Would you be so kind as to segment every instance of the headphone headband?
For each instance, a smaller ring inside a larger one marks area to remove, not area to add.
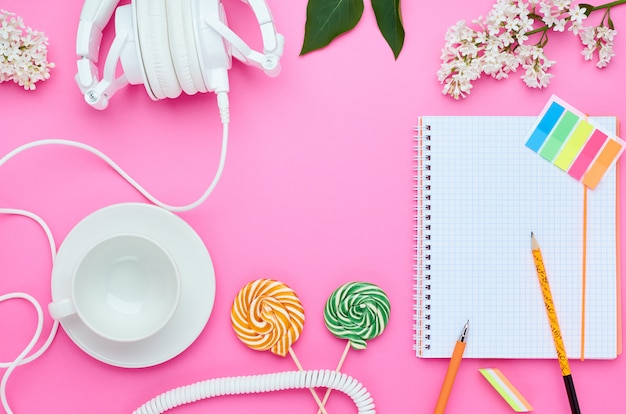
[[[98,109],[103,109],[107,106],[109,98],[116,92],[129,83],[125,75],[115,78],[116,67],[124,43],[130,38],[135,38],[135,34],[123,30],[117,33],[107,57],[102,79],[99,79],[97,63],[104,29],[111,19],[120,0],[85,0],[81,13],[77,32],[76,53],[78,55],[76,81],[87,102]],[[223,22],[221,16],[217,13],[210,13],[197,17],[222,37],[232,48],[233,56],[244,63],[255,66],[263,70],[268,76],[276,76],[280,69],[279,61],[283,52],[284,40],[283,35],[277,34],[270,10],[264,0],[241,0],[250,6],[259,24],[263,43],[263,52],[255,51]],[[206,0],[194,0],[195,4]]]

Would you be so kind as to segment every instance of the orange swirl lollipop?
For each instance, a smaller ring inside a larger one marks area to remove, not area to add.
[[[304,309],[300,300],[292,289],[283,283],[272,279],[257,279],[244,286],[235,297],[231,310],[231,316],[232,326],[239,339],[249,347],[255,350],[264,351],[269,350],[273,353],[284,357],[289,353],[299,370],[304,371],[292,348],[292,344],[299,338],[304,326]],[[323,404],[316,392],[311,388],[309,388],[321,412],[327,414]]]
[[[267,279],[259,279],[249,283],[241,289],[234,301],[231,311],[231,319],[233,328],[239,339],[252,349],[262,351],[268,350],[277,355],[286,356],[292,344],[299,338],[304,326],[304,309],[295,292],[286,285],[275,280]]]

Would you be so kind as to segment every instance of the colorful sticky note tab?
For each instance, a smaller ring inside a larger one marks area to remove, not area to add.
[[[606,133],[597,127],[581,112],[557,97],[553,95],[546,105],[526,138],[526,146],[549,162],[561,169],[590,189],[594,189],[606,172],[618,159],[626,147],[626,142],[619,138]]]
[[[589,139],[594,129],[593,125],[585,120],[581,120],[569,139],[567,145],[565,145],[559,155],[554,162],[555,165],[565,171],[568,170],[582,149],[585,144]]]
[[[539,154],[547,160],[552,161],[561,149],[566,139],[567,139],[577,123],[580,120],[578,116],[570,111],[566,111],[549,135],[547,140],[541,149]]]
[[[556,102],[552,102],[544,112],[537,125],[533,130],[526,144],[531,149],[537,153],[545,141],[548,135],[560,118],[565,109]]]
[[[515,412],[528,412],[534,410],[528,402],[521,394],[502,373],[498,368],[484,368],[479,370],[480,372],[487,380],[505,400]]]

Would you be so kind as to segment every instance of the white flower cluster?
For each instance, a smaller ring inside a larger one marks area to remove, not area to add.
[[[47,62],[47,50],[48,40],[44,33],[33,30],[25,26],[22,18],[4,10],[0,10],[0,82],[11,80],[28,90],[34,90],[36,82],[48,79],[50,75],[50,69],[54,67],[54,63]]]
[[[598,51],[598,61],[595,65],[600,68],[606,67],[614,55],[613,41],[617,31],[606,26],[600,26],[596,27],[587,27],[579,33],[580,38],[585,48],[582,52],[585,60],[592,60],[595,52]]]
[[[597,67],[606,67],[613,55],[613,40],[616,34],[615,30],[605,25],[605,19],[596,27],[584,27],[583,22],[591,12],[603,8],[599,7],[591,9],[572,4],[571,0],[498,0],[485,18],[480,17],[472,22],[477,28],[470,28],[464,20],[449,28],[445,36],[445,44],[441,56],[442,64],[437,73],[439,81],[444,85],[443,93],[457,99],[470,93],[473,82],[484,74],[499,79],[507,78],[510,72],[514,72],[520,67],[524,69],[524,74],[520,76],[527,86],[535,88],[542,88],[548,85],[552,75],[548,72],[555,62],[547,58],[544,52],[549,32],[564,32],[567,26],[569,31],[579,36],[585,48],[582,52],[586,60],[592,60],[595,52],[599,53]],[[611,7],[604,7],[606,17]]]

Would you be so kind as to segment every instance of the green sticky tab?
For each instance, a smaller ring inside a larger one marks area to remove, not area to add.
[[[543,158],[551,162],[555,157],[570,134],[576,124],[580,119],[580,117],[570,111],[567,110],[552,132],[550,133],[544,146],[539,153]]]

